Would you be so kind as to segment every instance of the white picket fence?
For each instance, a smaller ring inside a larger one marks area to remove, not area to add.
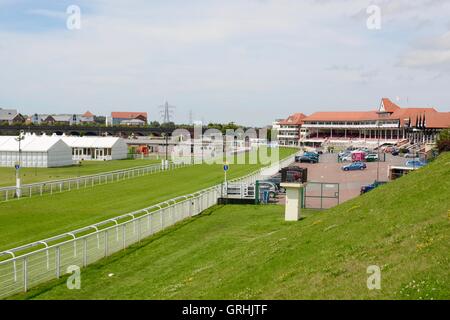
[[[195,193],[176,198],[130,213],[83,228],[47,239],[12,249],[0,252],[0,299],[22,292],[26,292],[30,288],[50,280],[59,278],[67,272],[67,268],[74,265],[84,267],[117,252],[185,219],[198,215],[203,211],[217,204],[217,199],[221,196],[222,184]],[[277,163],[237,179],[231,180],[229,182],[253,183],[269,174],[275,173],[281,168],[293,162],[295,156],[293,155]]]

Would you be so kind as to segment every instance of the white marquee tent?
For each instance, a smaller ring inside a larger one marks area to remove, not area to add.
[[[20,163],[22,167],[55,167],[68,166],[73,164],[72,154],[71,149],[60,137],[44,135],[40,136],[32,134],[25,134],[20,142]],[[0,167],[13,167],[19,163],[19,143],[17,140],[17,136],[0,136]]]
[[[126,159],[129,151],[124,139],[116,137],[86,137],[64,136],[61,139],[72,148],[72,154],[73,160],[109,160]]]

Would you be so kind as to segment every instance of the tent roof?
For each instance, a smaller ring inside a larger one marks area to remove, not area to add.
[[[67,136],[63,136],[61,139],[71,147],[88,148],[110,148],[122,138],[116,137],[81,137]]]
[[[60,141],[60,137],[56,136],[45,136],[47,135],[37,136],[39,135],[26,134],[21,141],[20,146],[21,151],[26,152],[46,152],[51,149],[54,145]],[[19,142],[16,140],[17,136],[0,136],[0,151],[19,151]]]

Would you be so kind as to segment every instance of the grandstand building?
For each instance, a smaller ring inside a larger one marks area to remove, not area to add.
[[[278,144],[284,146],[293,146],[297,145],[300,139],[301,129],[303,123],[303,119],[307,117],[302,113],[296,113],[283,120],[277,121],[277,127],[272,127],[277,130]]]
[[[402,108],[387,98],[383,98],[378,109],[370,111],[317,112],[301,118],[296,113],[281,123],[284,131],[280,128],[278,139],[280,145],[290,144],[321,145],[325,143],[334,144],[345,144],[396,143],[407,140],[413,143],[434,143],[441,129],[450,128],[450,112],[439,112],[434,108]]]

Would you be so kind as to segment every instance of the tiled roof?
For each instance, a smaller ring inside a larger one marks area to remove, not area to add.
[[[389,112],[391,113],[396,111],[397,110],[401,108],[390,100],[391,99],[386,98],[382,98],[381,105],[383,108],[384,106],[384,111]]]
[[[375,111],[368,111],[362,112],[357,111],[353,112],[317,112],[307,117],[303,120],[304,122],[315,121],[358,121],[371,120],[375,120],[379,119],[379,114]]]
[[[301,125],[303,122],[303,118],[304,120],[307,116],[305,114],[301,113],[296,113],[290,116],[286,119],[279,122],[280,125]]]
[[[18,111],[14,109],[4,109],[0,108],[0,120],[12,120],[18,115]]]
[[[430,113],[425,115],[425,127],[428,128],[450,128],[450,112],[436,112],[434,113]]]
[[[147,112],[112,112],[111,114],[112,118],[127,119],[134,119],[140,116],[145,117],[143,118],[147,119]]]
[[[90,111],[86,111],[82,116],[82,117],[86,117],[86,118],[90,117],[94,117],[94,113],[93,115]]]
[[[428,115],[433,113],[437,113],[437,111],[433,108],[399,108],[389,116],[390,119],[396,119],[400,120],[400,126],[404,126],[405,122],[410,120],[411,121],[410,125],[412,126],[416,126],[416,121],[418,117],[425,114],[428,116]]]

